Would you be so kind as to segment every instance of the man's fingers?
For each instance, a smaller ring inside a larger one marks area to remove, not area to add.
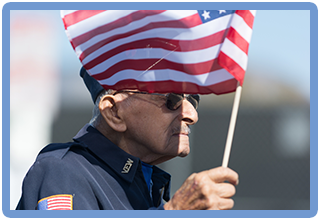
[[[229,183],[220,183],[216,185],[217,189],[217,195],[222,198],[229,198],[235,195],[236,191],[235,186]]]
[[[239,180],[238,178],[238,174],[234,171],[229,168],[223,167],[219,167],[206,171],[209,173],[207,173],[210,179],[215,182],[217,183],[221,183],[225,181],[227,181],[234,185],[238,185]]]
[[[193,174],[187,178],[183,184],[177,191],[169,202],[165,204],[164,209],[180,209],[184,210],[195,209],[219,209],[223,210],[233,208],[234,202],[231,198],[235,193],[235,187],[238,183],[238,174],[234,171],[229,168],[222,167],[218,167],[210,170],[201,172]],[[230,183],[224,182],[226,181]]]
[[[218,209],[221,210],[228,210],[232,208],[233,208],[234,204],[234,201],[233,200],[229,198],[230,199],[220,199],[218,206]]]

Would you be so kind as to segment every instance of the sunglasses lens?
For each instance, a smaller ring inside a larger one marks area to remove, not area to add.
[[[194,107],[196,109],[198,108],[200,97],[199,95],[189,95],[187,98],[187,99]]]
[[[184,98],[185,97],[181,94],[177,94],[171,93],[167,95],[167,108],[171,110],[175,110],[179,108],[181,105]],[[195,109],[199,108],[198,107],[200,98],[199,95],[189,95],[188,97],[187,95],[187,100],[192,104]]]
[[[170,93],[167,96],[167,102],[166,104],[168,109],[173,110],[175,110],[179,108],[182,102],[183,98],[183,96],[178,94]]]

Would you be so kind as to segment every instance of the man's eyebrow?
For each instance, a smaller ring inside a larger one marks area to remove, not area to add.
[[[152,97],[151,95],[152,99],[157,99],[166,100],[166,96],[156,95],[152,95]]]

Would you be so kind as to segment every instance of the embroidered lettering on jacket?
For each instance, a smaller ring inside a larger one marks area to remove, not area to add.
[[[130,170],[133,163],[133,162],[129,157],[126,163],[123,168],[122,173],[128,173]]]

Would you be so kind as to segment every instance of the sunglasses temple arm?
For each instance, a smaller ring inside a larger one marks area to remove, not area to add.
[[[227,167],[228,165],[231,149],[234,133],[237,117],[240,101],[242,89],[242,88],[243,87],[238,84],[235,94],[235,96],[230,120],[228,132],[225,148],[222,164],[222,167]]]

